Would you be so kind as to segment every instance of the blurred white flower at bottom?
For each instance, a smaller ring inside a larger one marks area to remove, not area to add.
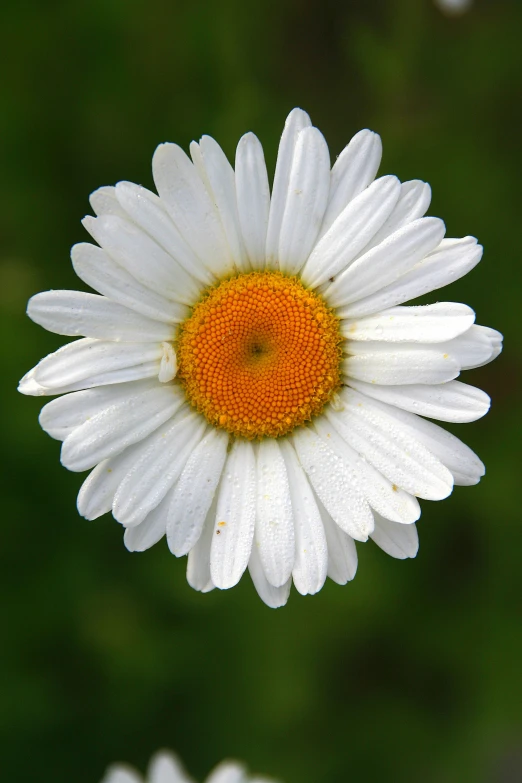
[[[146,777],[142,777],[136,770],[124,764],[115,764],[108,768],[101,783],[194,783],[193,779],[188,776],[179,761],[172,753],[165,751],[160,751],[151,758]],[[242,765],[233,761],[225,761],[212,771],[204,783],[277,783],[266,778],[250,776]]]
[[[449,15],[459,15],[465,13],[471,7],[473,0],[434,0],[435,4],[440,10]]]

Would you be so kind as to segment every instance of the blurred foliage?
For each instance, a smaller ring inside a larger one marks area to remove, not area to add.
[[[521,689],[519,455],[522,429],[516,404],[520,387],[520,264],[517,234],[520,218],[522,4],[516,0],[480,0],[461,18],[446,18],[427,0],[268,0],[264,2],[155,0],[10,0],[1,11],[3,68],[1,89],[0,334],[3,373],[2,578],[1,779],[25,783],[97,783],[106,765],[120,758],[144,767],[149,754],[162,745],[178,749],[193,774],[201,776],[219,759],[231,755],[288,783],[332,783],[385,780],[407,783],[514,783],[522,778]],[[329,582],[318,596],[302,598],[294,590],[285,610],[268,610],[257,597],[247,576],[235,590],[199,595],[185,584],[185,564],[174,559],[163,544],[140,556],[125,552],[118,524],[108,517],[90,523],[77,516],[74,500],[82,479],[59,467],[58,446],[37,427],[40,400],[23,398],[13,390],[22,373],[64,341],[31,324],[24,314],[26,299],[40,289],[80,287],[67,260],[71,244],[87,239],[78,219],[88,210],[87,195],[98,186],[126,179],[151,186],[150,159],[157,142],[174,140],[184,145],[205,132],[215,136],[232,159],[239,135],[252,128],[262,139],[271,171],[284,118],[295,104],[307,109],[327,137],[333,157],[359,128],[368,126],[381,133],[384,145],[383,171],[432,183],[432,213],[446,219],[449,236],[477,235],[486,248],[482,265],[439,295],[473,305],[479,321],[503,330],[508,348],[496,363],[466,375],[493,396],[493,409],[485,420],[455,429],[485,460],[489,471],[479,487],[458,489],[442,504],[423,503],[420,553],[415,561],[395,562],[371,544],[359,546],[360,566],[356,581],[342,589]]]

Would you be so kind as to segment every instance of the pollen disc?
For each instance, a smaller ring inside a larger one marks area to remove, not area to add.
[[[181,325],[177,348],[179,365],[178,376],[192,405],[205,416],[210,423],[235,435],[251,438],[282,436],[318,414],[340,384],[341,338],[338,319],[318,295],[306,289],[299,281],[276,272],[241,274],[207,290],[203,300],[195,306],[192,315]]]

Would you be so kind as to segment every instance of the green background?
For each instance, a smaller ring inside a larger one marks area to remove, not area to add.
[[[2,403],[1,626],[3,633],[0,668],[1,779],[15,783],[98,783],[108,763],[121,759],[143,768],[150,754],[160,746],[175,748],[200,780],[218,760],[230,755],[287,783],[337,783],[384,780],[405,783],[513,783],[522,779],[521,658],[520,416],[515,409],[520,386],[520,306],[522,2],[483,0],[461,18],[447,18],[428,0],[299,0],[174,2],[167,0],[11,0],[2,10],[0,276]],[[458,488],[444,503],[423,503],[418,558],[404,562],[392,560],[371,543],[359,546],[359,574],[346,588],[328,582],[318,596],[302,598],[293,590],[287,607],[274,612],[260,602],[247,575],[232,591],[198,595],[185,582],[185,563],[172,558],[163,542],[146,553],[131,555],[123,548],[121,527],[108,516],[91,523],[77,516],[75,500],[82,478],[59,467],[59,447],[37,425],[40,400],[16,395],[16,382],[32,365],[65,341],[33,325],[24,315],[26,299],[39,290],[82,287],[68,261],[70,245],[88,239],[78,220],[89,210],[87,196],[95,187],[125,179],[151,186],[150,160],[156,144],[169,139],[185,146],[205,132],[216,137],[232,160],[238,137],[252,129],[262,139],[271,172],[285,115],[295,104],[306,109],[328,139],[333,160],[356,130],[368,126],[383,136],[383,172],[429,181],[434,189],[431,213],[445,218],[449,236],[477,235],[486,248],[483,261],[469,276],[430,298],[469,302],[477,311],[477,320],[505,332],[507,348],[494,364],[466,374],[465,380],[487,390],[494,402],[486,419],[454,429],[487,463],[487,475],[478,487]]]

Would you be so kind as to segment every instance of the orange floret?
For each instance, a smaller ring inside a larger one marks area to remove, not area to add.
[[[210,423],[235,435],[248,438],[279,437],[318,414],[340,384],[341,337],[337,318],[318,295],[308,290],[295,278],[286,277],[277,272],[253,272],[227,280],[208,290],[203,300],[195,306],[192,314],[181,326],[177,345],[178,375],[190,402]]]

